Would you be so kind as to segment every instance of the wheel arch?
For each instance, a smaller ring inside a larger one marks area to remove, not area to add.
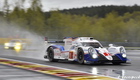
[[[54,47],[50,46],[49,46],[46,51],[47,53],[49,49]]]
[[[63,46],[61,45],[52,45],[48,47],[48,50],[51,46],[54,50],[56,48],[60,50],[60,51],[64,51],[65,50]]]

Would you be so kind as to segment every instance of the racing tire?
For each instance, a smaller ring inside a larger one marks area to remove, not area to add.
[[[48,58],[50,62],[57,62],[59,60],[55,59],[54,58],[54,51],[52,47],[50,47],[47,51],[47,58]]]
[[[122,63],[116,62],[112,62],[114,66],[115,65],[120,65]]]
[[[84,64],[84,52],[82,48],[79,48],[77,52],[77,59],[78,63],[83,64]]]

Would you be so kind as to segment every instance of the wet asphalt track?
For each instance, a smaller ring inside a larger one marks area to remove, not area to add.
[[[0,57],[3,58],[8,58],[18,60],[30,62],[42,64],[54,66],[65,68],[76,70],[87,72],[95,74],[99,74],[104,75],[115,77],[119,77],[123,76],[124,79],[129,80],[140,80],[140,66],[140,50],[127,50],[127,54],[129,59],[131,60],[131,64],[113,65],[111,63],[105,64],[99,64],[85,65],[81,65],[77,63],[69,62],[62,62],[64,61],[56,62],[49,62],[43,58],[45,50],[44,47],[41,46],[40,48],[39,45],[37,49],[33,48],[28,49],[26,50],[22,50],[19,52],[17,52],[13,50],[7,50],[3,49],[3,46],[0,46]],[[30,72],[32,71],[27,71],[20,69],[18,70],[23,70],[20,72],[26,73],[31,75],[23,75],[23,80],[36,80],[37,79],[44,80],[47,78],[50,78],[52,80],[63,80],[56,77],[46,75],[38,73]],[[17,78],[18,79],[12,78],[14,79],[10,78],[11,79],[3,78],[1,77],[3,73],[1,72],[3,71],[8,69],[9,71],[9,67],[8,66],[0,65],[0,69],[2,69],[3,70],[1,71],[0,70],[0,80],[18,80],[20,79],[16,77],[18,76],[13,76]],[[11,73],[7,73],[7,77],[9,75],[12,75],[17,72],[14,67],[11,69]],[[36,79],[32,78],[36,76]],[[12,71],[15,71],[13,74]]]

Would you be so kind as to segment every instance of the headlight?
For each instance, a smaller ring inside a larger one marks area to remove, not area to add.
[[[16,50],[20,50],[22,48],[19,46],[15,46],[14,49]]]
[[[97,58],[99,56],[97,54],[93,54],[92,57],[93,58]]]
[[[20,46],[22,44],[20,43],[16,43],[17,46]]]
[[[125,59],[126,55],[127,54],[122,54],[122,58],[123,56]]]
[[[97,58],[98,56],[96,50],[92,47],[91,46],[88,50],[88,51],[92,57],[93,58]]]
[[[6,43],[3,45],[8,46],[9,46],[9,43]]]

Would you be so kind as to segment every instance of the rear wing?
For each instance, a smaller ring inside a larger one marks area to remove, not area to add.
[[[64,43],[64,41],[46,41],[49,43]]]
[[[50,40],[50,42],[46,36],[45,38],[45,42],[50,43],[64,43],[64,41],[63,41],[57,40],[59,41],[55,40]]]
[[[73,41],[76,38],[66,37],[66,38],[64,38],[63,40],[50,39],[49,41],[47,37],[45,37],[45,45],[48,45],[48,44],[50,45],[49,43],[52,43],[53,45],[63,45],[65,47],[65,50],[69,50],[73,46]],[[56,44],[53,44],[53,43],[56,43]],[[61,44],[61,43],[64,43],[64,44]],[[59,43],[60,43],[60,44]]]

